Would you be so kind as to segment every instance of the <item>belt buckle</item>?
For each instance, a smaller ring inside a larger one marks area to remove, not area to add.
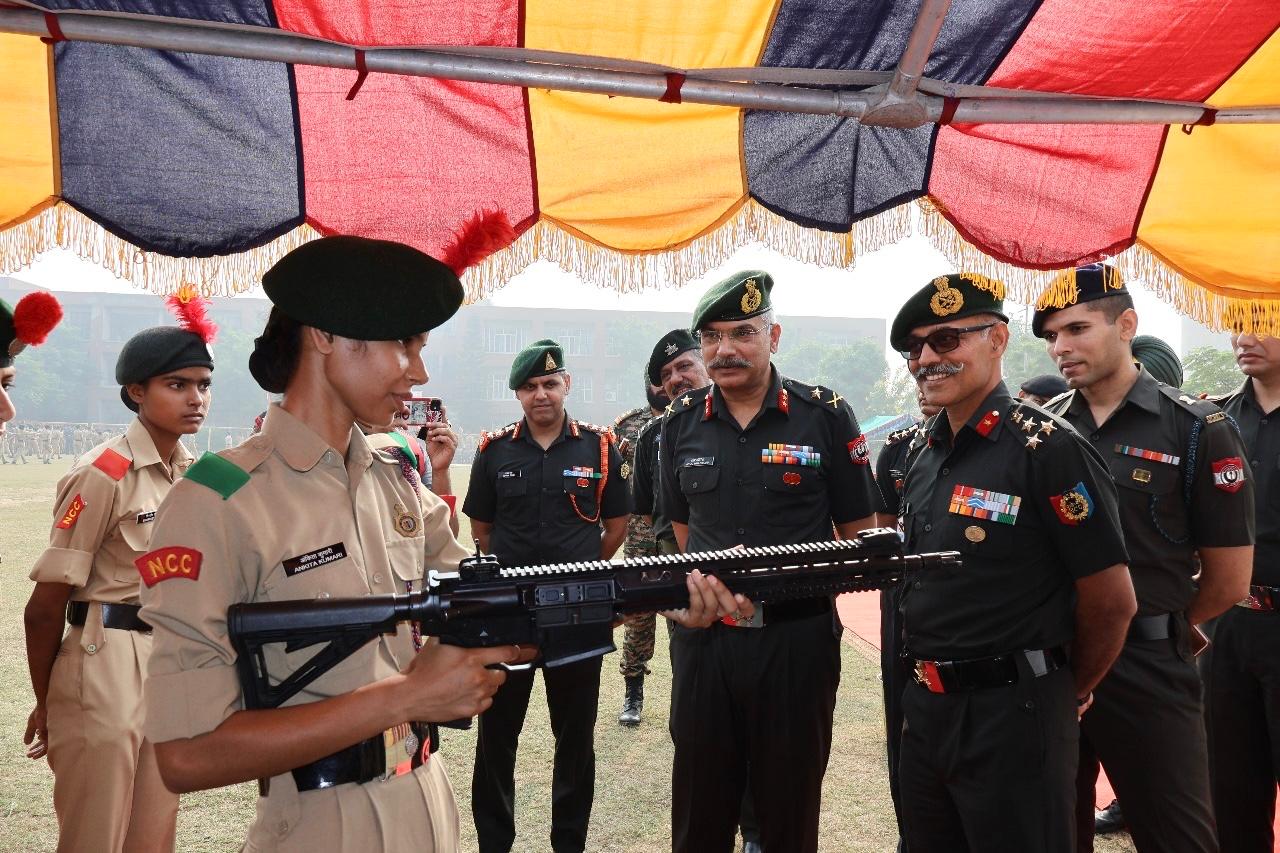
[[[934,693],[946,693],[935,662],[918,660],[914,664],[914,673],[917,683]]]
[[[411,724],[406,722],[384,731],[382,736],[385,759],[384,770],[379,780],[383,781],[412,772],[413,761],[422,745]]]

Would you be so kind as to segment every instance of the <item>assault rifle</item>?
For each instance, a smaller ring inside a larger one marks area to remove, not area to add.
[[[886,588],[900,581],[908,570],[960,565],[958,552],[904,556],[899,533],[889,529],[864,530],[855,539],[616,560],[503,568],[494,557],[480,554],[462,561],[457,572],[431,571],[423,591],[345,599],[320,599],[233,605],[228,612],[229,637],[238,655],[237,665],[247,709],[277,707],[378,635],[395,633],[400,622],[418,622],[422,633],[457,646],[538,645],[542,666],[553,667],[613,652],[613,625],[618,616],[687,607],[686,575],[694,569],[717,576],[733,591],[762,604]],[[274,683],[266,670],[264,647],[277,642],[291,652],[319,644],[324,646],[284,680]]]

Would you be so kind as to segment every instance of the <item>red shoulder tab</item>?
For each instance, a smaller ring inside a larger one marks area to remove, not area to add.
[[[116,481],[122,480],[131,465],[131,460],[110,449],[106,449],[92,464]]]

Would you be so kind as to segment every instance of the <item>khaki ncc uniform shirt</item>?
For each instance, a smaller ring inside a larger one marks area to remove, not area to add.
[[[261,432],[238,447],[204,459],[175,487],[161,511],[150,553],[138,563],[145,584],[142,617],[154,627],[155,639],[146,691],[146,735],[156,743],[205,734],[244,706],[225,620],[231,604],[398,593],[420,589],[427,569],[454,570],[467,553],[448,530],[449,506],[426,489],[418,496],[392,457],[372,451],[366,438],[353,426],[345,460],[309,428],[278,405],[271,406]],[[273,778],[250,832],[245,850],[454,850],[457,844],[457,812],[438,754],[414,772],[388,779],[299,793],[289,772]],[[409,664],[416,651],[409,625],[401,625],[399,631],[367,644],[286,703],[299,704],[337,696],[395,674]],[[314,653],[314,648],[288,654],[277,644],[266,650],[267,669],[274,681],[283,680]]]

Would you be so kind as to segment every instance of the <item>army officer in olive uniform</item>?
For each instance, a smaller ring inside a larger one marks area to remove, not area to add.
[[[1247,595],[1254,543],[1254,498],[1247,453],[1237,430],[1215,404],[1189,398],[1175,387],[1159,383],[1134,361],[1131,345],[1139,320],[1121,276],[1111,265],[1094,264],[1069,272],[1045,293],[1065,297],[1063,307],[1050,306],[1047,294],[1033,317],[1032,331],[1042,339],[1072,390],[1047,407],[1073,425],[1105,459],[1119,491],[1120,509],[1138,607],[1122,655],[1097,690],[1093,710],[1083,718],[1077,816],[1081,850],[1092,850],[1093,792],[1100,762],[1119,799],[1130,832],[1139,851],[1212,853],[1218,849],[1210,793],[1201,681],[1191,657],[1203,639],[1193,627],[1222,613]]]
[[[267,413],[261,432],[234,449],[201,457],[160,507],[149,553],[135,562],[143,584],[143,619],[156,629],[145,691],[147,737],[155,742],[159,768],[169,789],[184,792],[260,778],[260,798],[244,849],[254,851],[456,851],[459,823],[453,793],[428,724],[472,716],[485,709],[505,676],[488,665],[525,660],[515,646],[468,650],[421,639],[409,623],[363,646],[277,709],[246,710],[225,621],[231,604],[358,597],[421,589],[427,569],[453,571],[468,553],[450,533],[448,505],[429,490],[416,494],[394,457],[373,451],[356,423],[388,423],[427,374],[421,354],[430,330],[450,318],[462,302],[463,288],[450,268],[413,248],[386,241],[338,235],[310,242],[285,255],[262,279],[273,310],[249,360],[250,372],[265,391],[284,395]],[[313,650],[291,653],[275,643],[265,649],[265,667],[273,683],[281,682],[311,657]]]
[[[619,472],[622,461],[609,430],[574,420],[565,413],[564,401],[572,386],[561,346],[550,340],[539,340],[517,354],[508,379],[524,411],[524,419],[484,438],[474,459],[464,510],[482,550],[509,566],[585,561],[611,557],[624,540],[628,516],[626,485]],[[594,728],[598,704],[601,658],[596,658],[543,670],[551,723],[556,745],[551,797],[551,848],[558,852],[584,850],[594,791]],[[507,853],[514,842],[514,769],[518,739],[528,707],[533,672],[513,673],[480,721],[472,789],[472,807],[481,853]]]
[[[1028,401],[1012,399],[1002,379],[1001,361],[1009,336],[1000,282],[969,273],[938,277],[911,297],[892,323],[890,345],[903,354],[928,404],[944,407],[913,439],[915,460],[906,473],[900,510],[907,552],[961,551],[962,567],[910,573],[901,596],[905,649],[916,673],[901,697],[905,717],[898,768],[903,828],[907,849],[1070,853],[1074,848],[1073,813],[1079,713],[1089,714],[1090,693],[1118,652],[1135,607],[1113,484],[1097,454],[1068,425]]]
[[[852,411],[837,391],[784,378],[770,363],[782,334],[769,301],[773,279],[763,270],[737,273],[712,287],[699,302],[692,321],[713,386],[675,397],[661,434],[659,488],[677,540],[687,552],[823,541],[871,527],[883,505],[873,479],[866,444]],[[838,636],[830,599],[818,598],[767,606],[751,620],[716,625],[704,632],[672,630],[673,686],[671,729],[675,747],[672,812],[674,850],[708,853],[731,850],[744,790],[750,787],[764,850],[812,851],[817,849],[821,787],[830,748],[834,702],[840,671]]]

